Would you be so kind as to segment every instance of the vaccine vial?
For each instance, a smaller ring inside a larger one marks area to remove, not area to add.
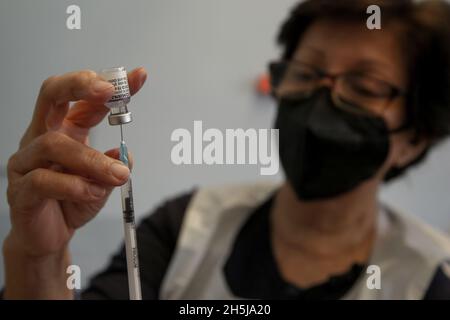
[[[110,125],[120,125],[128,123],[132,121],[132,117],[131,112],[128,111],[127,105],[130,101],[130,96],[131,98],[128,82],[126,69],[123,67],[115,67],[101,70],[99,74],[103,79],[114,85],[115,91],[112,97],[104,104],[110,109],[110,113],[108,119]]]

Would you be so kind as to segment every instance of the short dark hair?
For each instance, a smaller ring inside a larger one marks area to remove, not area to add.
[[[430,149],[450,134],[450,5],[442,0],[426,0],[419,2],[412,0],[306,0],[296,5],[291,12],[287,20],[283,23],[277,39],[278,43],[283,48],[282,59],[288,60],[292,58],[305,32],[312,23],[321,18],[343,21],[361,21],[365,26],[368,15],[366,11],[369,5],[377,5],[381,8],[383,25],[387,22],[396,22],[401,28],[399,40],[408,63],[409,83],[406,99],[406,111],[407,123],[414,129],[416,138],[411,143],[415,143],[425,136],[432,144],[416,159],[405,167],[392,169],[385,177],[386,181],[399,176],[404,173],[406,169],[422,161]]]

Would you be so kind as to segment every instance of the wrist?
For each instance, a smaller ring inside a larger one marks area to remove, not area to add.
[[[27,254],[25,250],[15,241],[13,235],[8,235],[3,244],[3,251],[5,271],[5,287],[3,295],[4,299],[72,299],[73,295],[72,291],[68,289],[66,284],[67,278],[66,270],[70,263],[70,254],[68,249],[66,248],[58,252],[43,256],[34,256]]]

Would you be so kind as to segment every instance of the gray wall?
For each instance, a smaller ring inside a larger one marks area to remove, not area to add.
[[[295,0],[136,0],[122,1],[0,0],[0,69],[3,75],[0,79],[1,114],[0,119],[0,165],[4,166],[9,156],[16,150],[18,142],[31,117],[35,98],[41,82],[50,75],[86,68],[97,70],[105,67],[123,65],[130,69],[136,66],[145,66],[149,72],[149,79],[142,91],[132,101],[130,106],[136,120],[125,128],[125,135],[136,162],[134,172],[135,208],[140,219],[164,199],[196,186],[262,179],[256,166],[174,166],[170,160],[171,143],[170,136],[175,128],[192,128],[194,120],[202,120],[205,128],[269,128],[274,114],[274,104],[267,99],[259,97],[253,92],[253,81],[256,75],[265,70],[266,61],[278,57],[274,39],[278,26]],[[450,188],[450,146],[446,144],[430,158],[425,166],[383,191],[383,198],[445,230],[450,226],[450,197],[446,194]],[[92,272],[105,264],[109,255],[118,247],[122,237],[122,230],[119,195],[116,191],[98,218],[77,233],[72,244],[74,261],[82,267],[84,282]],[[93,131],[93,147],[104,150],[117,146],[119,139],[119,128],[109,127],[105,122]],[[82,30],[70,31],[65,28],[66,9],[69,4],[80,4],[82,12]],[[0,240],[4,237],[9,227],[8,210],[5,197],[6,179],[0,177]],[[0,286],[3,271],[0,264]]]

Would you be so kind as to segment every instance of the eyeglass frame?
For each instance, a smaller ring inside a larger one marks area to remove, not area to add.
[[[317,76],[317,82],[318,84],[325,79],[331,80],[331,85],[330,89],[334,92],[335,85],[339,78],[345,77],[351,75],[361,75],[361,72],[352,71],[335,74],[331,74],[321,69],[304,62],[296,60],[280,60],[278,61],[273,61],[269,63],[270,82],[272,91],[272,95],[278,98],[275,90],[281,83],[286,72],[287,68],[282,69],[283,74],[279,74],[281,70],[275,70],[281,66],[287,66],[291,64],[303,66],[308,68],[315,73],[314,76]],[[386,99],[386,109],[392,102],[392,101],[398,98],[406,96],[408,92],[405,90],[384,80],[379,79],[371,76],[365,76],[375,80],[386,85],[390,89],[391,93],[386,96],[377,98]],[[318,86],[308,94],[311,95],[318,89],[323,86],[318,85]],[[338,96],[338,102],[345,104],[345,100]]]

